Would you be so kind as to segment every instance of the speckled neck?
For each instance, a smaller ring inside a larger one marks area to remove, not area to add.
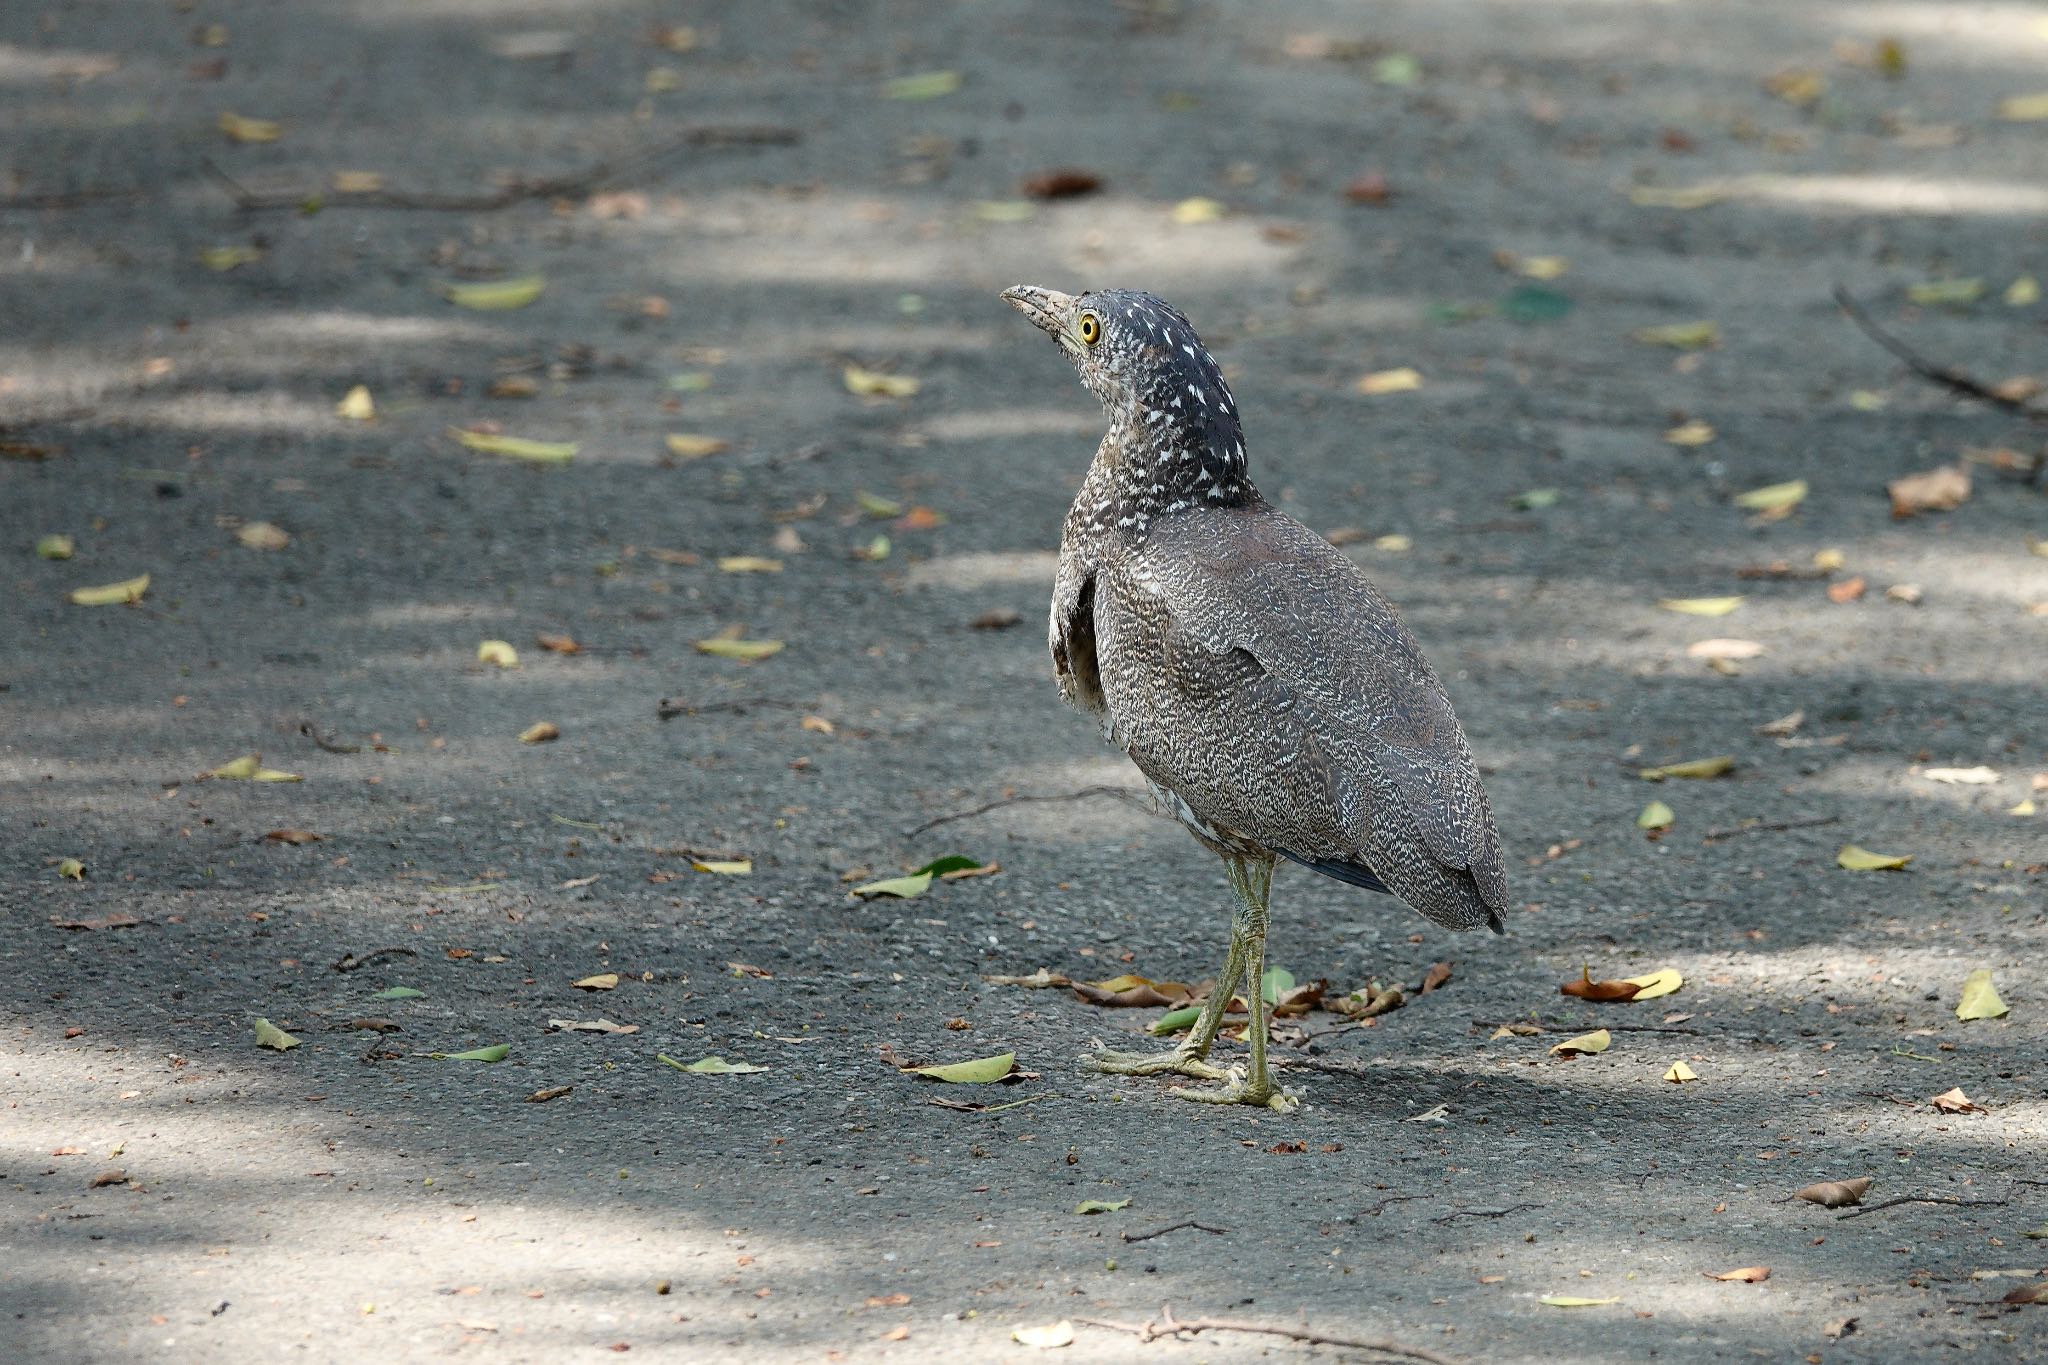
[[[1260,498],[1248,475],[1245,446],[1234,400],[1214,361],[1183,322],[1160,321],[1155,344],[1113,362],[1139,369],[1136,375],[1119,375],[1125,393],[1104,400],[1110,424],[1074,506],[1077,518],[1088,528],[1143,534],[1153,520],[1190,507],[1244,505]]]

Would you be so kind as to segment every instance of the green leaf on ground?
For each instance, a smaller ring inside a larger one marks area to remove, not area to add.
[[[1764,512],[1787,512],[1805,499],[1809,491],[1808,481],[1798,479],[1760,487],[1737,494],[1733,499],[1734,504],[1745,509]]]
[[[73,589],[68,598],[75,605],[95,606],[100,605],[123,605],[138,602],[150,587],[150,575],[146,573],[134,578],[106,585]]]
[[[936,859],[917,869],[915,874],[929,874],[942,877],[949,873],[977,868],[985,866],[979,859],[963,855],[947,855]]]
[[[1261,997],[1268,1006],[1275,1004],[1284,995],[1295,987],[1296,981],[1290,971],[1276,967],[1270,967],[1263,971],[1261,979]]]
[[[475,310],[500,311],[522,308],[534,302],[545,289],[545,278],[538,274],[495,281],[445,284],[438,287],[442,296],[458,306]]]
[[[464,447],[481,452],[539,463],[567,463],[576,456],[581,446],[573,442],[546,442],[511,436],[473,431],[460,428],[450,428],[450,434]]]
[[[1526,491],[1512,496],[1509,500],[1510,505],[1519,510],[1541,510],[1553,506],[1560,500],[1561,494],[1560,490],[1553,488],[1539,488]]]
[[[1656,782],[1668,779],[1681,779],[1704,780],[1719,777],[1733,770],[1735,762],[1732,756],[1724,755],[1641,769],[1638,775],[1642,780]]]
[[[1200,1007],[1184,1007],[1169,1012],[1151,1024],[1148,1031],[1157,1036],[1164,1036],[1193,1026],[1200,1014]]]
[[[265,1018],[257,1017],[253,1025],[255,1042],[257,1046],[280,1051],[284,1051],[301,1046],[301,1041],[273,1024]]]
[[[1639,329],[1631,334],[1632,339],[1643,344],[1660,345],[1683,350],[1694,350],[1717,346],[1721,340],[1716,322],[1704,321],[1663,325]]]
[[[1574,303],[1570,297],[1557,291],[1533,285],[1525,285],[1515,288],[1503,297],[1498,306],[1498,315],[1511,322],[1526,325],[1542,324],[1562,319],[1572,311]]]
[[[1129,1197],[1121,1200],[1111,1201],[1091,1199],[1082,1201],[1075,1206],[1074,1214],[1089,1215],[1119,1211],[1129,1206],[1133,1201]]]
[[[1599,1298],[1564,1295],[1545,1295],[1538,1300],[1542,1305],[1564,1308],[1575,1308],[1611,1305],[1622,1301],[1617,1297],[1605,1297]]]
[[[419,998],[423,998],[426,993],[418,989],[406,986],[393,986],[373,994],[370,998],[380,1000],[389,1000]]]
[[[1987,969],[1978,969],[1969,973],[1965,980],[1956,1012],[1957,1019],[1964,1021],[1999,1018],[2007,1014],[2010,1008],[2001,1000],[1993,982],[1992,973]]]
[[[932,872],[926,871],[904,876],[877,880],[852,888],[850,894],[864,899],[885,896],[906,899],[921,895],[928,890],[934,879]]]
[[[48,560],[68,560],[74,555],[75,543],[71,535],[51,534],[40,538],[35,544],[35,552],[41,558]]]
[[[1646,830],[1657,830],[1671,827],[1675,822],[1675,813],[1670,806],[1661,801],[1651,801],[1636,818],[1637,826]]]
[[[1838,853],[1837,862],[1840,867],[1849,870],[1903,870],[1912,860],[1914,855],[1887,855],[1873,852],[1853,844],[1844,844]]]
[[[1007,1052],[993,1056],[950,1064],[905,1068],[911,1073],[954,1084],[986,1084],[1002,1080],[1014,1069],[1015,1052]]]
[[[436,1052],[428,1054],[431,1058],[438,1060],[455,1060],[494,1063],[504,1060],[509,1053],[509,1045],[505,1044],[492,1045],[457,1053]]]
[[[893,78],[883,84],[882,93],[885,98],[903,101],[923,101],[942,97],[957,92],[962,86],[962,75],[956,70],[938,70]]]
[[[697,641],[695,647],[699,652],[719,657],[747,662],[759,661],[780,652],[785,646],[783,641],[766,639],[758,640],[713,638]]]

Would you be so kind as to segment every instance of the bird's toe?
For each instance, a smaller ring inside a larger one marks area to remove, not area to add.
[[[1227,1075],[1224,1071],[1196,1057],[1174,1050],[1157,1053],[1144,1053],[1101,1050],[1085,1054],[1081,1060],[1088,1069],[1101,1073],[1138,1076],[1169,1074],[1179,1074],[1206,1080],[1222,1080]]]

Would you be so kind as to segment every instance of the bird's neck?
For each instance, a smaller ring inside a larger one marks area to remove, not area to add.
[[[1259,498],[1247,474],[1244,440],[1233,406],[1205,407],[1181,393],[1146,394],[1143,401],[1108,406],[1110,427],[1096,453],[1074,509],[1098,529],[1143,534],[1153,520],[1192,508],[1240,506]]]

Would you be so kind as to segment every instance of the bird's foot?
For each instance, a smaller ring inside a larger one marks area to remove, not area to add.
[[[1242,1069],[1234,1068],[1227,1075],[1226,1082],[1222,1087],[1200,1089],[1181,1087],[1173,1088],[1169,1093],[1178,1098],[1195,1102],[1221,1104],[1247,1104],[1267,1108],[1277,1113],[1289,1113],[1299,1107],[1300,1099],[1283,1088],[1274,1086],[1269,1079],[1262,1076],[1255,1081],[1248,1081]]]
[[[1110,1074],[1140,1076],[1174,1073],[1206,1080],[1223,1080],[1227,1073],[1191,1053],[1176,1048],[1157,1053],[1125,1052],[1102,1050],[1083,1055],[1083,1064],[1091,1070]]]

